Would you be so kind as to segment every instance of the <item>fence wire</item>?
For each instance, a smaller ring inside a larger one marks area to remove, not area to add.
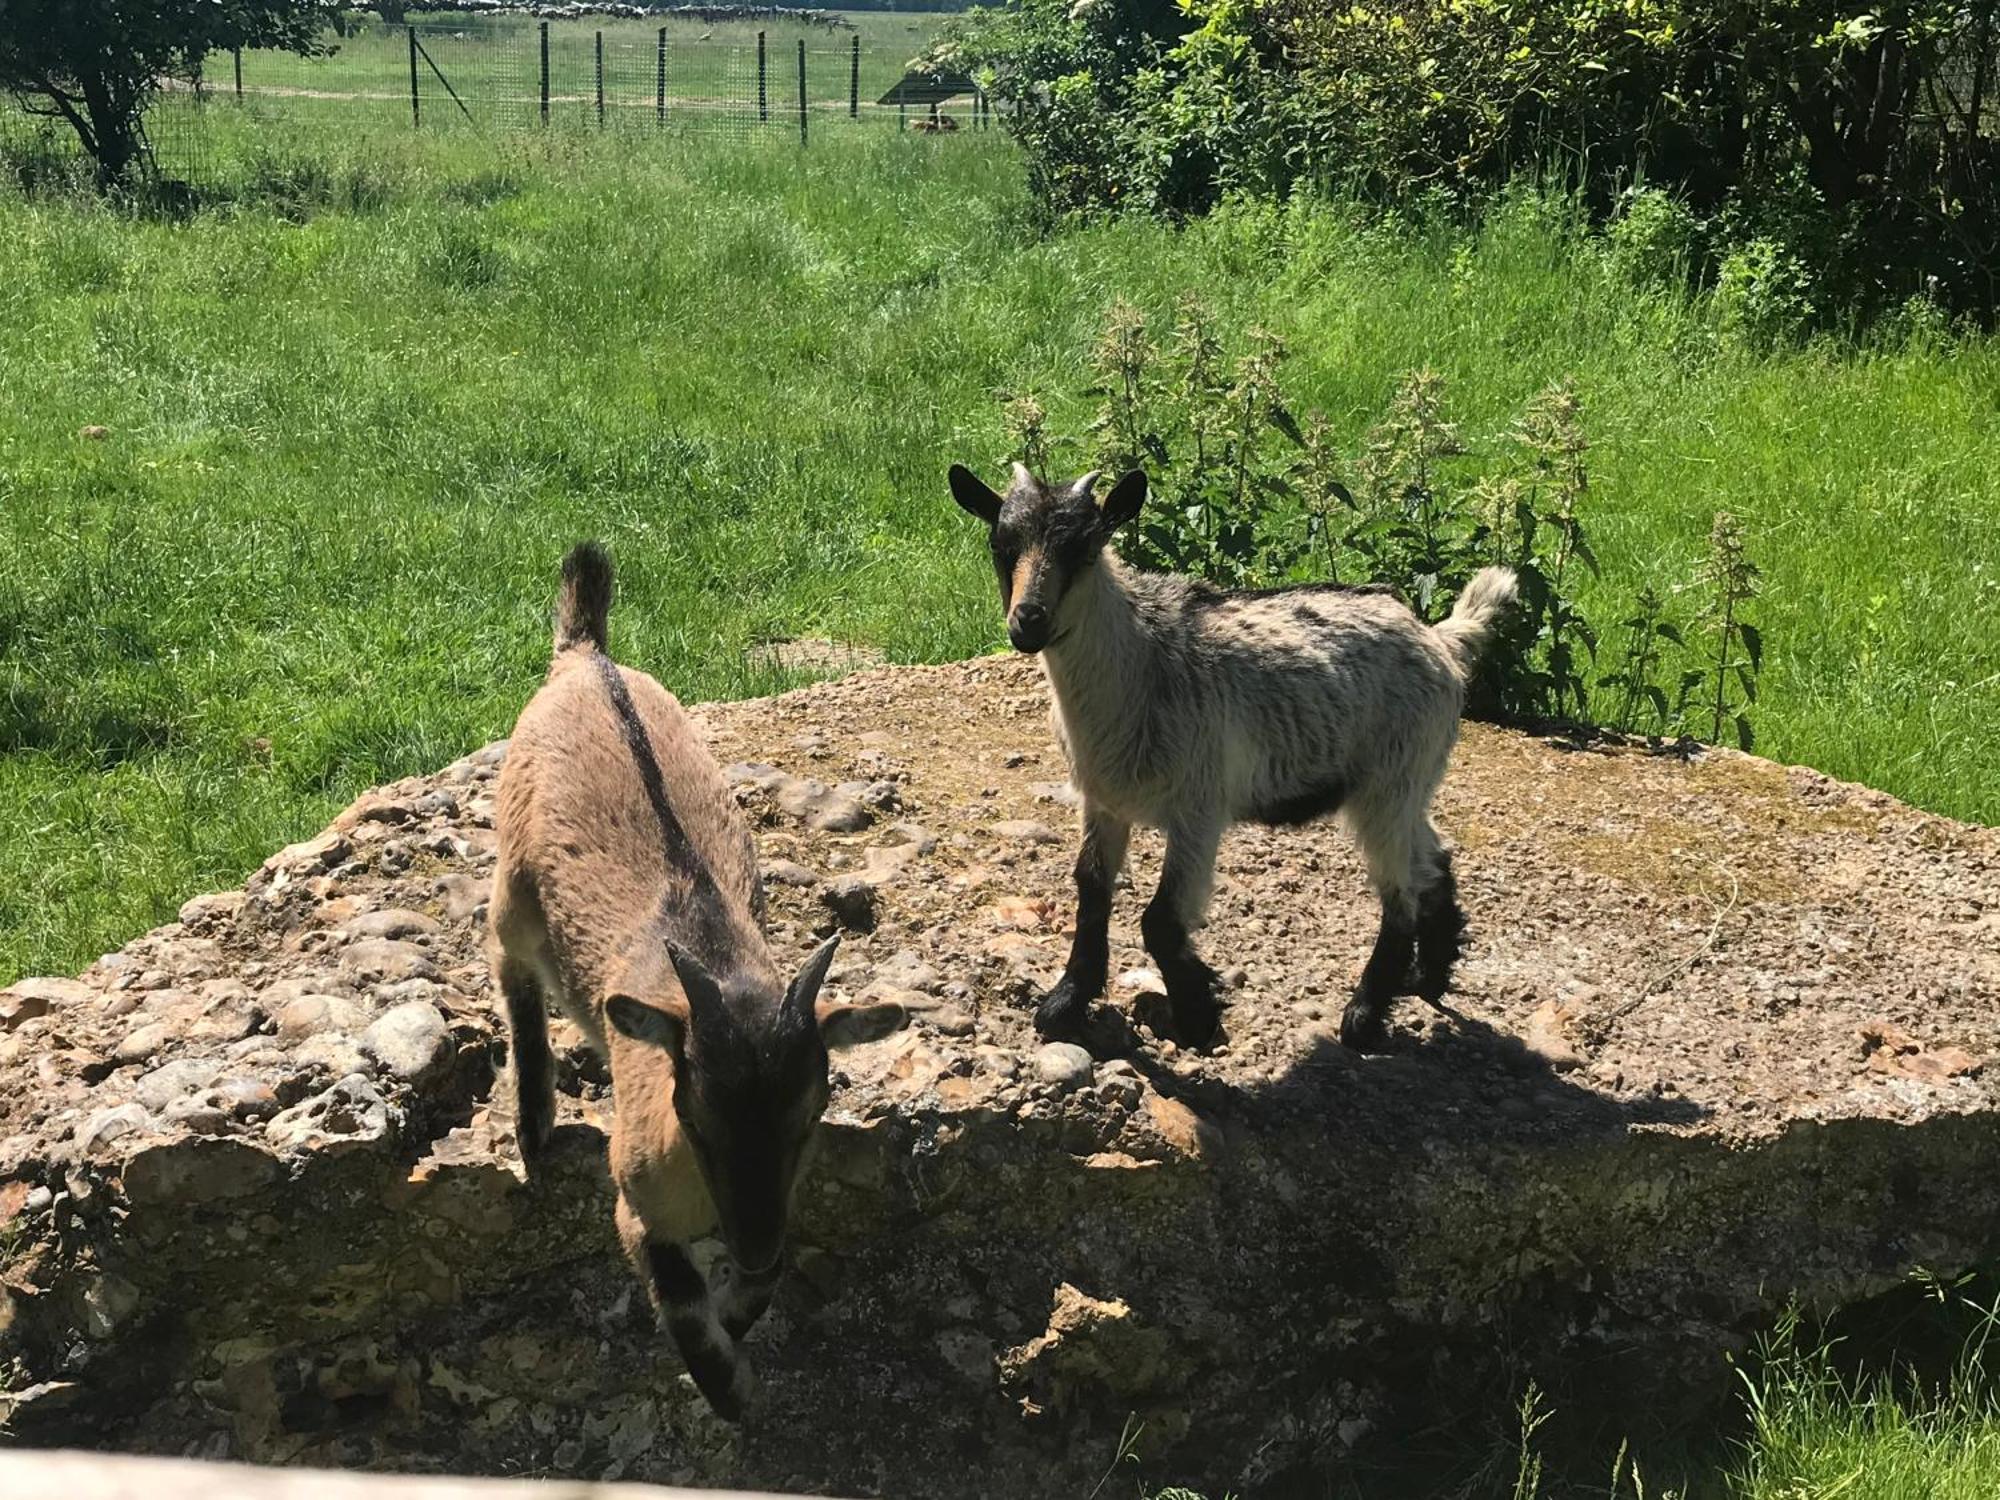
[[[199,184],[214,178],[217,155],[208,131],[220,110],[301,123],[347,135],[390,130],[509,132],[549,129],[671,132],[740,140],[768,132],[809,140],[812,130],[869,121],[892,128],[930,129],[932,108],[877,105],[903,74],[906,58],[894,47],[870,46],[857,36],[772,33],[745,23],[661,26],[646,20],[537,21],[521,16],[461,16],[409,25],[350,20],[328,56],[304,57],[276,50],[212,55],[200,80],[167,83],[145,116],[145,136],[161,175]],[[75,148],[66,126],[0,103],[0,144],[14,161],[57,161]],[[968,96],[946,103],[941,128],[976,128],[992,121],[983,101]]]

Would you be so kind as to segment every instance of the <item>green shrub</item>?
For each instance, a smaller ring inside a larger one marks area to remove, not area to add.
[[[1813,277],[1800,258],[1779,241],[1759,236],[1727,254],[1721,262],[1715,292],[1722,330],[1755,349],[1766,349],[1795,340],[1815,314]]]
[[[1622,283],[1641,290],[1685,287],[1698,273],[1704,261],[1703,224],[1684,202],[1659,189],[1648,187],[1628,192],[1604,230],[1604,255],[1607,266]]]
[[[1144,0],[1026,0],[1004,11],[972,11],[939,56],[980,69],[1000,96],[1015,101],[1032,184],[1050,217],[1123,206],[1175,215],[1207,211],[1231,191],[1280,196],[1310,183],[1397,205],[1424,198],[1474,204],[1522,173],[1573,187],[1602,219],[1625,208],[1612,259],[1650,277],[1675,264],[1703,278],[1711,271],[1693,226],[1706,220],[1722,255],[1765,239],[1788,246],[1818,292],[1806,311],[1890,309],[1921,290],[1947,306],[1991,313],[2000,297],[2000,144],[1989,123],[2000,87],[2000,0],[1906,0],[1863,15],[1827,0],[1748,7],[1729,0],[1569,0],[1541,7],[1518,0],[1412,0],[1376,7],[1305,0],[1188,0],[1185,18]],[[1784,323],[1792,292],[1779,290],[1771,314]],[[1630,191],[1642,181],[1686,208]]]

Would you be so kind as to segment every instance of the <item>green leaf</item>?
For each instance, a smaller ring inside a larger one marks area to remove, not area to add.
[[[1739,624],[1738,631],[1753,668],[1761,668],[1761,636],[1757,627],[1747,624]]]
[[[1734,720],[1739,748],[1746,752],[1752,751],[1754,743],[1754,734],[1749,719],[1739,713]]]

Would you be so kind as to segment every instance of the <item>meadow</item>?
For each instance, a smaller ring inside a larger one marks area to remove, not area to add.
[[[131,214],[59,194],[0,196],[11,273],[0,292],[0,976],[71,970],[302,836],[367,784],[433,767],[505,730],[544,666],[552,564],[571,538],[603,535],[624,563],[618,647],[693,699],[786,686],[754,649],[768,639],[815,634],[871,644],[901,662],[991,650],[1001,638],[987,560],[941,483],[954,458],[997,472],[1009,456],[1002,397],[1037,393],[1056,436],[1080,439],[1091,414],[1089,352],[1107,305],[1122,296],[1156,310],[1199,288],[1232,344],[1258,323],[1290,340],[1286,380],[1355,449],[1405,370],[1435,366],[1468,442],[1491,442],[1549,379],[1573,378],[1593,445],[1589,525],[1605,576],[1584,586],[1593,615],[1614,620],[1641,581],[1671,590],[1693,576],[1715,510],[1739,513],[1764,576],[1759,748],[1969,819],[2000,816],[2000,752],[1986,728],[2000,691],[2000,652],[1987,625],[2000,598],[2000,344],[1919,327],[1762,355],[1724,338],[1707,303],[1618,283],[1557,205],[1526,197],[1478,231],[1376,224],[1334,205],[1233,211],[1179,230],[1129,221],[1039,238],[1002,135],[927,138],[849,125],[795,142],[601,139],[591,131],[351,134],[219,114],[211,119],[221,190],[185,221]]]
[[[432,127],[480,130],[518,129],[541,123],[541,30],[547,32],[551,123],[595,126],[601,54],[605,128],[654,129],[663,61],[667,123],[679,129],[742,133],[757,125],[757,48],[760,35],[766,48],[766,107],[769,121],[797,130],[798,46],[806,46],[807,109],[814,114],[847,114],[853,86],[863,116],[894,122],[898,113],[875,105],[935,33],[940,18],[933,13],[844,12],[845,27],[782,19],[710,22],[679,16],[661,21],[597,18],[539,23],[525,16],[420,14],[411,17],[421,48],[417,80],[420,102]],[[409,26],[358,18],[328,56],[305,57],[255,50],[242,56],[243,101],[269,115],[313,118],[326,128],[399,127],[410,124]],[[212,59],[205,81],[213,102],[236,103],[233,60]],[[169,139],[186,131],[180,111],[161,116]]]

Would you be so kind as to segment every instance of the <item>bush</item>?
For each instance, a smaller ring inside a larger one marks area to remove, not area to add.
[[[1907,0],[1864,15],[1825,0],[1748,7],[1725,0],[1569,0],[1537,7],[1520,0],[1407,0],[1378,8],[1303,0],[1189,0],[1186,19],[1147,0],[1026,0],[1004,11],[973,11],[943,46],[952,63],[981,70],[999,96],[1015,101],[1032,184],[1050,217],[1126,206],[1173,215],[1204,212],[1231,191],[1281,196],[1303,185],[1337,187],[1386,204],[1433,198],[1475,204],[1523,172],[1576,189],[1597,216],[1626,225],[1615,255],[1653,269],[1674,245],[1689,251],[1685,273],[1713,276],[1703,241],[1763,258],[1780,323],[1800,278],[1757,240],[1786,248],[1817,292],[1804,311],[1885,310],[1920,292],[1948,307],[1992,313],[2000,294],[2000,143],[1989,127],[2000,86],[2000,0]]]
[[[1604,252],[1607,265],[1623,283],[1641,290],[1685,287],[1704,263],[1702,223],[1686,204],[1658,188],[1642,188],[1627,193],[1605,230]]]
[[[1800,259],[1779,241],[1759,236],[1729,253],[1722,261],[1715,290],[1722,330],[1754,348],[1765,349],[1795,339],[1815,314],[1812,276]]]

